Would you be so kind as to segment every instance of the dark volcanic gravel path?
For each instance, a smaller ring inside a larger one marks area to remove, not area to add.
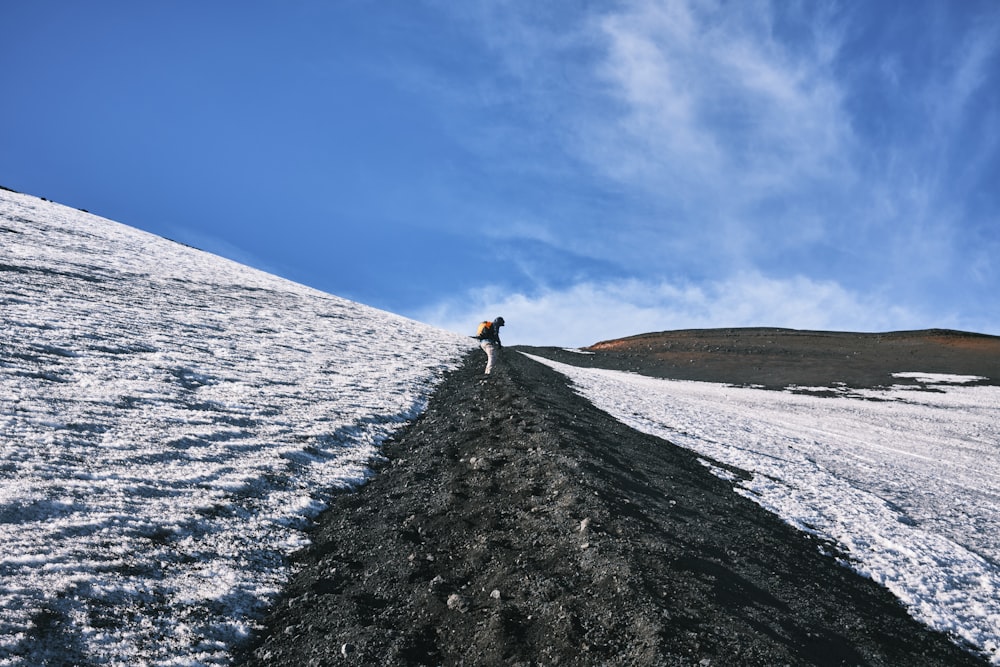
[[[339,496],[317,524],[313,547],[299,555],[300,571],[267,621],[266,629],[237,660],[237,664],[267,665],[793,665],[981,665],[985,663],[912,620],[888,592],[836,563],[831,546],[798,532],[744,498],[706,470],[691,453],[626,427],[569,391],[562,375],[509,350],[501,368],[484,383],[478,350],[434,394],[426,414],[384,447],[388,461],[364,489]]]

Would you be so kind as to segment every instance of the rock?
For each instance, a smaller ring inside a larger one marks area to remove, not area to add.
[[[448,608],[454,610],[464,613],[468,608],[467,601],[460,595],[456,593],[452,593],[448,598],[446,603]]]

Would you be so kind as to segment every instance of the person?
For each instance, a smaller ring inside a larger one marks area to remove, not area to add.
[[[487,358],[487,363],[485,369],[485,374],[489,375],[499,355],[499,352],[502,347],[499,335],[499,328],[505,325],[504,317],[498,317],[491,322],[483,322],[480,326],[476,338],[480,340],[480,346],[486,354]]]

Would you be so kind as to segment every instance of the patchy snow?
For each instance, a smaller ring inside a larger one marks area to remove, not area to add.
[[[981,376],[959,375],[934,373],[912,372],[900,372],[892,373],[893,377],[905,379],[912,379],[918,382],[929,384],[966,384],[987,379]]]
[[[0,190],[0,584],[0,665],[77,664],[224,665],[232,645],[248,634],[256,614],[287,581],[286,556],[306,543],[303,526],[322,509],[330,491],[364,482],[381,441],[420,411],[437,381],[471,346],[468,339],[329,295],[95,216],[22,195]],[[330,248],[332,262],[344,249]]]
[[[956,379],[922,373],[906,374],[939,383],[933,392],[911,385],[825,397],[707,383],[663,380],[614,371],[579,368],[537,358],[570,378],[580,393],[596,405],[634,428],[663,438],[715,461],[753,473],[751,479],[742,482],[715,464],[705,461],[713,473],[733,482],[737,491],[799,528],[838,541],[850,559],[850,565],[893,591],[919,620],[979,647],[996,664],[1000,664],[1000,427],[1000,387],[955,385]]]

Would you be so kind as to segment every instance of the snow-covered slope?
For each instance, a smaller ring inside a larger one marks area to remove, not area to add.
[[[468,339],[322,293],[115,223],[31,197],[0,190],[0,582],[0,665],[194,665],[227,663],[230,648],[247,634],[258,612],[288,580],[284,557],[305,543],[304,527],[332,490],[362,482],[383,438],[419,412],[442,374],[472,347]],[[595,404],[633,426],[753,473],[749,481],[732,478],[735,488],[793,524],[837,540],[861,570],[894,590],[918,618],[975,644],[1000,666],[1000,458],[1000,388],[958,385],[959,378],[924,377],[936,393],[900,388],[828,398],[692,382],[674,382],[558,365]]]
[[[324,506],[324,492],[361,482],[380,441],[418,413],[439,377],[470,348],[469,339],[328,295],[98,217],[9,191],[0,191],[0,538],[0,665],[81,664],[209,664],[226,662],[229,648],[246,634],[255,613],[287,579],[283,557],[304,544],[303,524]]]
[[[614,371],[582,368],[540,359],[569,377],[582,395],[623,423],[753,474],[744,481],[712,465],[713,471],[733,481],[735,489],[795,526],[836,541],[857,569],[892,590],[917,618],[982,650],[992,663],[1000,665],[1000,399],[1000,387],[962,385],[977,378],[925,374],[916,369],[897,375],[918,378],[929,390],[905,386],[869,391],[822,388],[827,397],[792,391],[780,392],[718,384],[658,379]]]

